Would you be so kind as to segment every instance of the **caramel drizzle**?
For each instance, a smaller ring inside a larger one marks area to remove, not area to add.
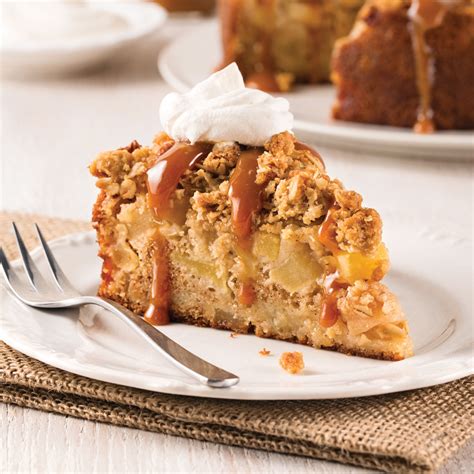
[[[237,240],[237,249],[244,263],[251,258],[252,232],[253,217],[260,211],[263,205],[263,193],[264,185],[258,184],[256,182],[258,163],[258,156],[263,153],[263,149],[257,148],[252,148],[242,152],[230,179],[229,197],[231,202],[231,212],[233,229]],[[238,297],[240,303],[247,306],[252,304],[255,300],[255,293],[252,279],[247,276],[242,279]],[[250,273],[248,268],[246,273]]]
[[[252,216],[260,211],[263,203],[262,198],[263,186],[255,184],[256,179],[258,162],[258,158],[264,151],[258,148],[252,148],[242,152],[238,162],[230,178],[229,196],[231,201],[232,211],[232,221],[233,227],[239,246],[248,251],[251,243],[252,225]]]
[[[323,300],[320,321],[321,327],[328,328],[334,325],[337,321],[339,317],[339,311],[337,304],[339,294],[339,290],[346,290],[350,284],[341,281],[337,272],[326,277],[325,282],[325,293]]]
[[[212,148],[212,144],[204,143],[199,143],[192,145],[184,143],[176,143],[167,151],[161,155],[156,163],[148,172],[147,186],[149,203],[154,212],[155,216],[158,220],[167,220],[173,222],[182,223],[185,213],[185,209],[175,202],[172,198],[180,180],[188,169],[192,169],[198,161],[209,153]],[[153,264],[153,275],[150,302],[145,315],[145,320],[154,325],[161,325],[169,323],[169,266],[167,244],[166,239],[157,231],[154,241]]]
[[[420,102],[415,125],[414,130],[419,133],[431,133],[435,130],[434,119],[434,115],[432,107],[432,90],[435,73],[435,60],[433,52],[426,42],[426,34],[428,30],[435,28],[441,25],[447,12],[453,7],[462,3],[464,0],[450,0],[449,5],[447,1],[438,0],[413,0],[411,6],[408,11],[408,16],[410,20],[409,26],[412,39],[412,43],[415,61],[416,84],[420,98]]]
[[[335,324],[339,317],[339,311],[337,305],[338,296],[341,293],[337,290],[347,289],[348,284],[339,279],[339,274],[336,272],[326,276],[324,284],[324,292],[320,321],[321,327],[328,328]],[[335,255],[341,253],[336,240],[337,225],[335,217],[335,213],[340,207],[334,202],[330,207],[326,216],[318,231],[318,238],[321,244]]]
[[[176,143],[167,151],[161,155],[156,163],[148,172],[147,188],[148,188],[149,203],[155,215],[158,220],[168,220],[172,222],[176,221],[178,211],[172,197],[181,178],[187,170],[193,168],[197,161],[209,153],[212,149],[212,145],[207,143],[198,143],[193,145],[185,143]]]
[[[330,207],[326,216],[318,231],[318,238],[321,244],[329,250],[334,254],[336,254],[340,252],[336,239],[337,224],[334,215],[339,208],[336,204],[332,204]]]
[[[113,279],[113,275],[115,268],[112,257],[107,255],[99,255],[103,257],[103,262],[101,274],[101,279],[103,283],[104,286],[106,287],[110,284]]]
[[[144,317],[146,321],[153,325],[164,325],[169,323],[169,272],[169,266],[167,246],[167,241],[158,231],[155,236],[154,243],[152,279],[152,283],[150,301]]]

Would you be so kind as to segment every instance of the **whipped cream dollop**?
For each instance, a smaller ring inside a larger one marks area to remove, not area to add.
[[[47,1],[38,0],[25,2],[5,2],[1,17],[1,37],[3,42],[9,45],[14,45],[25,42],[74,40],[105,35],[114,32],[120,31],[128,27],[128,22],[121,16],[101,6],[105,3],[92,0],[63,0]]]
[[[289,102],[283,98],[276,98],[260,90],[246,88],[241,74],[236,64],[232,63],[228,66],[197,85],[185,94],[169,93],[163,100],[160,107],[160,119],[165,132],[177,141],[206,142],[234,141],[244,145],[261,146],[273,135],[284,131],[291,130],[293,126],[293,116],[289,111]]]

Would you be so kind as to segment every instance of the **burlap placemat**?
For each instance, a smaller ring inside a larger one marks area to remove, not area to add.
[[[314,401],[241,401],[206,399],[161,394],[100,382],[68,373],[29,358],[0,342],[0,401],[51,412],[107,423],[219,443],[312,457],[383,470],[412,472],[434,471],[471,438],[474,409],[473,377],[431,388],[382,396],[350,399]],[[31,226],[32,221],[38,222],[48,239],[89,228],[88,224],[42,217],[0,213],[0,241],[11,257],[15,255],[8,222],[14,219],[20,225],[29,244],[36,245]]]

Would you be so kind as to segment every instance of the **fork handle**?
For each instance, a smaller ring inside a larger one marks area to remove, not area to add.
[[[204,360],[182,347],[152,325],[123,306],[112,300],[100,297],[86,297],[88,303],[97,305],[112,312],[133,329],[141,336],[155,349],[163,355],[181,370],[190,375],[202,383],[214,388],[225,388],[233,386],[239,382],[239,377]]]

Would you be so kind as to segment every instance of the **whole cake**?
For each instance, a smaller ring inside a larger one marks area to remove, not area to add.
[[[357,192],[345,190],[340,182],[329,177],[321,158],[315,150],[297,140],[290,131],[293,119],[285,99],[276,99],[264,92],[246,88],[237,66],[233,63],[185,94],[170,93],[161,103],[160,116],[165,130],[156,137],[150,148],[133,142],[127,147],[100,154],[89,168],[101,190],[93,212],[103,266],[99,294],[119,302],[154,324],[166,324],[171,320],[298,342],[316,347],[388,360],[400,360],[413,353],[406,318],[395,295],[380,281],[389,269],[389,258],[382,240],[382,222],[377,211],[362,206],[362,198]]]
[[[293,82],[314,83],[329,81],[330,72],[330,57],[336,39],[347,34],[351,29],[357,12],[365,0],[220,0],[218,4],[221,28],[224,57],[223,66],[235,61],[242,72],[248,86],[268,91],[287,91]]]
[[[333,117],[341,120],[415,128],[418,132],[430,132],[436,129],[474,129],[474,0],[369,0],[361,10],[351,34],[336,43],[332,64],[332,77],[337,89],[337,99],[333,109]]]

